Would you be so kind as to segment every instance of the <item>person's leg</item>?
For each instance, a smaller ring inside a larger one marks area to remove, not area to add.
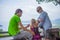
[[[21,40],[20,39],[24,38],[25,34],[24,34],[21,32],[18,33],[18,34],[14,36],[14,40],[19,40],[17,39]]]
[[[26,37],[30,40],[32,40],[32,34],[28,33],[30,32],[25,31],[21,31],[21,32],[17,34],[14,38],[15,39],[17,39],[26,38]]]
[[[47,35],[46,30],[42,30],[44,31],[44,39],[47,40]]]
[[[45,40],[50,40],[50,36],[48,32],[46,30],[45,32]]]
[[[26,37],[30,40],[32,40],[33,37],[31,33],[30,32],[24,31],[25,37]]]

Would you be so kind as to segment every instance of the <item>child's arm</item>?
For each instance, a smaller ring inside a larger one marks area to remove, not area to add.
[[[27,28],[31,25],[29,23],[25,28]]]
[[[31,28],[33,28],[30,24],[30,29],[34,34],[35,36],[34,30],[33,32]]]

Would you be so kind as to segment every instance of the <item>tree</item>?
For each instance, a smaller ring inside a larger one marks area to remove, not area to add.
[[[40,2],[46,1],[44,0],[35,0],[39,3],[38,4],[40,4]]]
[[[38,3],[39,5],[42,1],[42,4],[44,2],[49,3],[47,2],[51,2],[55,5],[59,5],[58,4],[60,5],[60,0],[36,0]]]

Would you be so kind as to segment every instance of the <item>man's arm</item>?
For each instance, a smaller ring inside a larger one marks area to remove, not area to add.
[[[22,29],[26,31],[28,31],[22,24],[21,22],[17,23],[19,24],[19,27],[20,25]]]
[[[44,12],[43,14],[42,12],[38,19],[37,22],[38,20],[39,25],[37,25],[41,28],[43,28],[43,25],[47,15],[48,14]]]
[[[36,21],[40,22],[43,22],[44,20],[41,18]]]
[[[47,15],[48,14],[44,12],[44,13],[39,16],[38,21],[39,22],[44,22],[45,19]]]

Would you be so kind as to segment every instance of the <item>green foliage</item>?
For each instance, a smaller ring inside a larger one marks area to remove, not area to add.
[[[47,2],[45,3],[52,2],[56,7],[59,3],[60,6],[60,0],[36,0],[38,3],[39,4],[42,2]]]

